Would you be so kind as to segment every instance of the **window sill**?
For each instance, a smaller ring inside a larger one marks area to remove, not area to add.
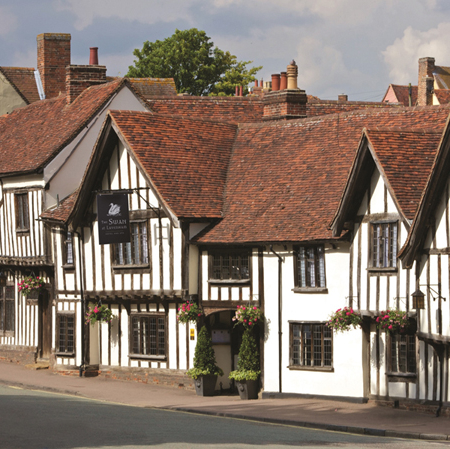
[[[328,293],[328,289],[325,287],[296,287],[291,290],[295,293]]]
[[[310,371],[315,371],[330,372],[334,372],[334,368],[332,367],[322,367],[316,366],[318,367],[312,366],[306,366],[294,365],[290,365],[286,367],[290,370]]]
[[[75,268],[74,264],[66,264],[62,265],[63,270],[67,271],[71,271],[75,270]]]
[[[416,373],[412,373],[392,372],[385,372],[388,377],[389,382],[400,382],[415,383],[417,378],[417,377]]]
[[[75,352],[56,352],[55,355],[57,357],[64,357],[71,358],[75,357]]]
[[[155,356],[157,355],[151,356],[139,354],[129,354],[128,358],[135,360],[155,361],[167,361],[167,356]]]
[[[236,279],[229,279],[223,280],[217,279],[210,279],[209,278],[208,283],[213,284],[250,284],[250,279],[240,279],[242,280]]]
[[[384,267],[386,268],[380,267],[370,267],[366,270],[370,273],[394,273],[398,272],[398,268],[396,267]]]
[[[28,229],[16,229],[16,234],[21,235],[28,235],[30,234],[30,230]]]
[[[150,264],[144,264],[142,265],[113,265],[112,267],[113,273],[125,273],[123,274],[130,273],[139,273],[148,272],[150,268]]]

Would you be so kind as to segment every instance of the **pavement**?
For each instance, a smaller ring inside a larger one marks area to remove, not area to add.
[[[18,364],[0,361],[0,384],[29,389],[73,395],[86,398],[140,407],[166,409],[217,416],[252,420],[279,424],[378,436],[431,440],[450,440],[450,418],[443,416],[437,418],[435,415],[416,411],[410,411],[381,406],[371,403],[364,404],[318,399],[291,398],[275,399],[263,399],[244,401],[237,396],[221,395],[210,397],[199,397],[194,391],[158,385],[108,379],[101,377],[79,377],[62,375],[47,369],[34,370]]]

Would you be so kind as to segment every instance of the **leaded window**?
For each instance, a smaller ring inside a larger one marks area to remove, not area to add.
[[[29,207],[28,196],[27,192],[22,194],[15,194],[16,224],[16,229],[19,231],[29,231]]]
[[[114,261],[115,265],[123,266],[124,265],[145,265],[149,263],[147,229],[147,222],[130,222],[131,230],[131,241],[124,243],[118,243],[114,245]]]
[[[290,366],[295,367],[328,368],[332,368],[332,355],[333,347],[332,330],[326,324],[318,323],[290,323],[291,350],[290,355]]]
[[[376,223],[372,224],[372,255],[371,262],[373,268],[395,268],[397,265],[397,222],[388,222],[386,223]]]
[[[71,232],[67,232],[65,236],[64,247],[64,261],[65,265],[73,265],[74,263],[73,241],[73,235]]]
[[[398,373],[411,374],[416,373],[416,339],[414,335],[394,334],[390,336],[390,371],[393,373]]]
[[[0,287],[0,331],[4,333],[10,332],[14,332],[15,328],[15,292],[13,284],[5,287]]]
[[[212,253],[212,273],[210,274],[210,278],[216,280],[245,280],[250,278],[249,257],[249,251],[219,251]]]
[[[75,329],[75,314],[57,314],[57,338],[57,352],[59,353],[74,354]]]
[[[151,315],[134,315],[131,317],[132,339],[132,354],[136,355],[153,356],[157,356],[161,357],[166,355],[166,339],[165,318],[164,314],[153,314]]]
[[[295,279],[296,287],[307,288],[305,287],[320,288],[326,288],[324,247],[321,244],[316,246],[301,246],[296,248],[297,257],[296,258],[296,267]]]

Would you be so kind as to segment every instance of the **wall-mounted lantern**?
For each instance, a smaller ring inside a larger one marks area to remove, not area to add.
[[[413,304],[413,309],[425,309],[425,300],[424,302],[425,294],[419,289],[418,289],[410,296],[412,296]]]

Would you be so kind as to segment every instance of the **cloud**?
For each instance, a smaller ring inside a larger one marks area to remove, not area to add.
[[[448,56],[448,43],[450,39],[450,22],[446,23],[441,23],[435,28],[430,29],[427,31],[420,31],[409,27],[404,30],[403,37],[395,40],[393,44],[389,46],[382,52],[385,62],[390,69],[389,73],[392,83],[403,84],[412,83],[417,85],[418,59],[424,57],[435,57],[437,65],[444,65],[449,63]]]
[[[70,11],[76,16],[75,29],[80,31],[93,24],[95,18],[118,18],[129,21],[137,21],[141,23],[152,24],[159,22],[171,22],[181,18],[189,21],[190,16],[189,9],[193,2],[192,0],[181,1],[177,0],[129,0],[125,2],[121,0],[57,0],[56,4],[56,8],[61,11]]]
[[[9,8],[1,6],[0,7],[0,34],[1,36],[5,36],[17,28],[17,18],[15,15],[10,12]]]

